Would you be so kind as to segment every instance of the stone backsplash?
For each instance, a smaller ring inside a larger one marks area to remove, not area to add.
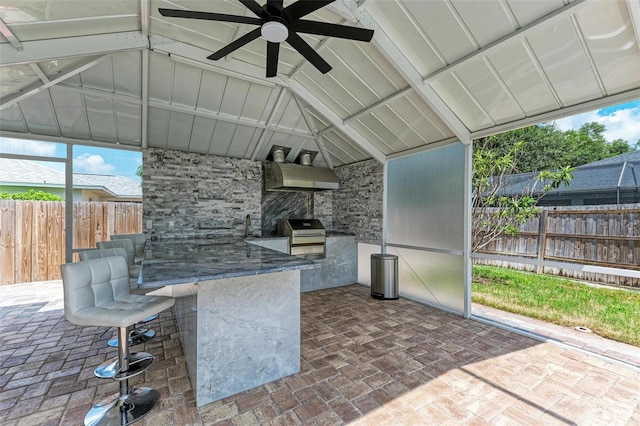
[[[262,194],[262,236],[273,236],[277,235],[278,222],[283,219],[308,219],[314,217],[313,194],[309,192],[294,192],[264,191]]]
[[[333,231],[355,234],[357,243],[381,244],[382,234],[383,179],[383,165],[375,160],[368,160],[335,168],[339,180],[340,188],[332,193],[331,215],[333,219],[332,224]]]
[[[260,162],[247,160],[170,150],[149,148],[142,153],[144,163],[142,185],[144,211],[143,216],[143,226],[148,237],[169,238],[204,238],[219,235],[244,235],[246,214],[251,216],[250,233],[259,235],[262,229],[261,218],[262,170]]]

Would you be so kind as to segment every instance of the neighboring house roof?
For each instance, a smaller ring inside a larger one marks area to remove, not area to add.
[[[65,173],[42,165],[36,162],[25,160],[0,158],[0,184],[10,186],[62,187],[65,183]],[[117,198],[142,198],[142,193],[140,183],[124,176],[117,175],[73,173],[74,189],[87,189],[104,191]]]
[[[601,160],[576,167],[573,173],[573,178],[568,186],[564,185],[555,190],[549,191],[546,195],[594,192],[617,190],[619,184],[621,189],[636,188],[640,185],[640,149],[636,151]],[[533,187],[537,173],[526,173],[509,176],[510,181],[515,182],[504,188],[504,195],[513,195],[522,193],[523,189]],[[536,188],[541,189],[544,183],[537,183]]]

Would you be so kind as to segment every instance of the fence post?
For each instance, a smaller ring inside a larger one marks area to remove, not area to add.
[[[538,235],[538,243],[537,247],[538,255],[538,260],[543,261],[545,256],[546,246],[546,228],[547,210],[543,210],[539,218]],[[541,264],[536,267],[536,273],[540,274],[544,272],[544,268]]]

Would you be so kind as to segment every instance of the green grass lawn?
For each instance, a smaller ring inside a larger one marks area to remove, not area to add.
[[[640,292],[611,288],[594,287],[571,280],[495,267],[476,265],[473,269],[472,301],[483,305],[569,327],[582,326],[590,328],[595,334],[614,340],[640,346]]]

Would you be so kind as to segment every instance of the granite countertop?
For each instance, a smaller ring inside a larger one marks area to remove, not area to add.
[[[138,283],[140,288],[151,288],[184,283],[270,273],[299,269],[308,269],[318,267],[315,263],[301,258],[251,244],[240,237],[219,237],[210,239],[184,239],[147,241]]]

